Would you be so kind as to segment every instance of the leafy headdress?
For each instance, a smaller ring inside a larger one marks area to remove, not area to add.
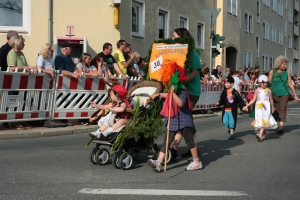
[[[174,86],[174,90],[177,91],[181,88],[184,89],[185,87],[183,83],[184,82],[187,80],[187,76],[185,74],[185,69],[177,64],[176,62],[172,61],[166,65],[162,65],[162,81],[166,89],[170,89],[173,84]]]

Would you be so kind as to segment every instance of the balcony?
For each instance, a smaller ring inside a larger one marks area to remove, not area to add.
[[[293,49],[293,58],[298,60],[299,58],[299,51],[295,49]]]
[[[299,26],[295,25],[294,26],[294,35],[299,36]]]
[[[293,0],[295,1],[294,8],[298,13],[299,11],[299,0]]]

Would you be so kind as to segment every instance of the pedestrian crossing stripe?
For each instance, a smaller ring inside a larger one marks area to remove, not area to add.
[[[238,191],[229,191],[207,190],[170,190],[148,189],[100,189],[84,188],[80,190],[79,189],[78,193],[86,194],[103,195],[134,195],[155,196],[206,196],[248,196],[248,194],[244,192]]]

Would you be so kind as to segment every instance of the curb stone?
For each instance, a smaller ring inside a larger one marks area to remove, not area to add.
[[[98,127],[98,125],[90,125],[86,126],[82,125],[76,125],[74,126],[60,127],[54,128],[36,127],[30,130],[17,130],[19,131],[7,129],[9,130],[1,130],[0,128],[0,141],[3,140],[20,139],[41,138],[59,136],[75,134],[81,134],[90,132],[95,131]],[[219,115],[214,113],[215,114],[193,114],[193,118],[194,120],[207,118],[216,117]]]

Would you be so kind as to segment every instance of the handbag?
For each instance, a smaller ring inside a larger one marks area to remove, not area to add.
[[[278,76],[280,79],[284,87],[288,93],[289,95],[289,99],[293,99],[294,97],[289,91],[286,87],[284,83],[281,78],[281,76]]]

